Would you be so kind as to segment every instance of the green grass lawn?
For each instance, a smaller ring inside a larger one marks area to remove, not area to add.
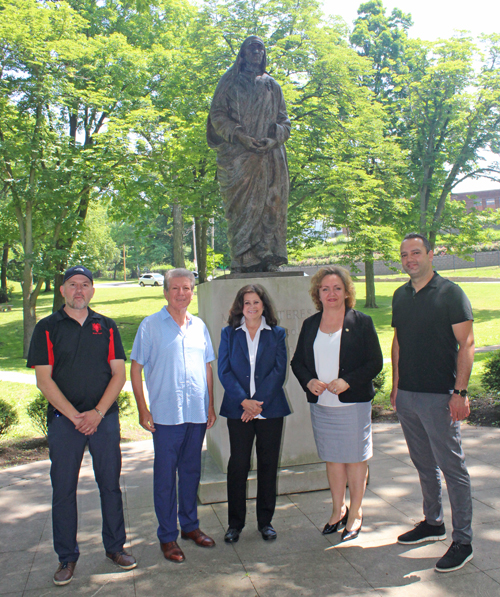
[[[114,319],[118,325],[127,356],[129,356],[137,329],[143,318],[161,309],[165,302],[161,288],[153,287],[141,288],[136,284],[129,286],[102,288],[96,285],[96,292],[92,304],[93,309]],[[470,299],[473,307],[475,319],[474,323],[476,346],[500,344],[500,288],[497,284],[485,283],[459,283]],[[25,361],[22,357],[22,302],[18,284],[12,302],[14,306],[11,312],[0,313],[0,370],[15,371],[34,375],[33,371],[26,368]],[[377,309],[364,309],[365,287],[363,282],[356,282],[357,308],[367,313],[373,318],[380,340],[385,360],[390,358],[390,350],[393,334],[391,326],[391,304],[394,291],[402,281],[376,283]],[[0,381],[3,396],[16,405],[21,417],[21,424],[13,433],[22,435],[32,427],[25,413],[25,406],[37,393],[36,387],[23,384],[9,384]],[[486,354],[477,354],[470,387],[472,393],[481,392],[480,377]],[[52,295],[42,293],[38,301],[36,317],[40,318],[50,314],[52,305]],[[377,401],[387,403],[390,386],[390,364],[386,364],[386,384],[384,390],[377,397]],[[135,409],[123,422],[129,429],[126,435],[134,438],[133,428],[137,429]],[[196,291],[190,310],[195,315],[198,311]],[[130,362],[127,360],[127,376],[129,370]]]
[[[126,353],[130,355],[134,338],[138,327],[143,318],[161,309],[165,302],[161,288],[132,286],[100,288],[98,285],[91,307],[95,310],[114,319],[118,325]],[[483,283],[464,282],[459,283],[470,299],[474,310],[476,346],[500,344],[500,288],[497,284]],[[30,374],[22,357],[22,304],[19,290],[15,294],[12,302],[14,306],[11,312],[0,313],[0,370],[17,371]],[[391,326],[391,305],[393,292],[401,283],[400,281],[376,283],[377,309],[364,309],[365,287],[363,282],[356,282],[357,308],[367,313],[373,318],[380,340],[385,359],[390,357],[390,349],[393,333]],[[50,294],[42,294],[38,300],[37,315],[39,319],[51,313],[52,299]],[[195,288],[195,295],[190,307],[190,312],[198,314],[197,295]]]

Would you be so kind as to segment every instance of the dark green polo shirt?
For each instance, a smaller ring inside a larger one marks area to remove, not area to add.
[[[398,387],[403,390],[426,393],[449,393],[454,387],[456,375],[456,364],[458,349],[458,344],[453,333],[452,325],[473,319],[471,304],[464,292],[459,286],[435,273],[433,277],[426,286],[416,293],[413,288],[410,281],[396,290],[393,297],[392,310],[393,308],[392,326],[396,328],[399,347],[399,380]]]
[[[27,363],[28,368],[40,365],[52,365],[52,378],[64,395],[80,413],[91,409],[98,404],[112,377],[110,361],[117,359],[126,359],[119,332],[113,320],[88,309],[88,316],[82,327],[76,320],[68,316],[63,307],[58,311],[39,321],[35,327],[31,341]],[[49,404],[48,415],[49,424],[54,414],[54,408]],[[111,413],[118,409],[116,401],[107,412]]]

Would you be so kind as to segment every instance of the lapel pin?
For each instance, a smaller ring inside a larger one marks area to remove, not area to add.
[[[349,332],[349,329],[347,328],[344,330],[347,332]]]

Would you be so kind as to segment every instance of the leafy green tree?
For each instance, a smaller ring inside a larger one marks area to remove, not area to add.
[[[368,141],[371,146],[370,157],[365,163],[366,179],[375,190],[374,194],[362,184],[356,186],[356,190],[364,190],[364,195],[368,200],[355,211],[349,230],[353,232],[353,242],[348,243],[348,255],[352,261],[361,260],[365,263],[366,307],[376,307],[374,272],[374,261],[376,256],[386,261],[394,259],[394,247],[401,229],[404,225],[403,221],[409,210],[408,202],[404,198],[408,191],[405,174],[404,153],[399,150],[395,120],[397,116],[392,109],[397,95],[395,91],[394,74],[404,70],[404,53],[407,41],[407,31],[412,24],[411,17],[395,8],[387,17],[382,0],[373,0],[360,5],[350,40],[351,45],[367,62],[368,69],[362,76],[362,83],[372,92],[373,106],[378,108],[377,133]],[[350,178],[347,183],[348,187],[354,179]]]
[[[66,4],[41,4],[31,0],[13,0],[4,3],[0,28],[1,103],[0,108],[0,172],[1,182],[15,212],[24,254],[23,293],[24,317],[24,353],[25,357],[36,320],[36,301],[45,277],[57,272],[54,297],[54,309],[60,305],[59,283],[75,240],[81,232],[91,198],[97,198],[124,172],[127,160],[132,158],[128,136],[131,114],[144,104],[145,82],[142,51],[131,46],[122,34],[90,37],[87,22]],[[38,273],[38,282],[33,286],[33,273]]]
[[[71,263],[80,263],[91,269],[94,273],[103,269],[108,263],[116,261],[120,258],[120,250],[112,236],[111,231],[110,223],[107,212],[107,205],[102,202],[92,202],[89,206],[87,215],[82,232],[73,245],[71,255],[67,260]]]
[[[449,200],[451,192],[457,184],[469,178],[482,176],[498,182],[500,178],[500,165],[484,165],[483,150],[489,150],[499,154],[500,128],[500,79],[499,75],[500,57],[500,35],[485,36],[477,44],[464,34],[450,39],[436,42],[410,41],[405,51],[406,71],[394,77],[397,84],[396,91],[402,92],[398,102],[400,138],[410,157],[409,172],[414,200],[414,215],[420,232],[428,236],[433,247],[437,234],[444,229],[467,232],[473,222],[470,217],[460,221]]]
[[[407,14],[396,8],[387,16],[382,0],[371,0],[360,5],[354,27],[350,37],[351,46],[362,56],[368,59],[371,67],[364,79],[364,83],[372,90],[379,101],[383,100],[390,102],[394,95],[394,83],[393,74],[401,72],[404,68],[404,58],[407,41],[407,33],[412,24],[411,15]]]

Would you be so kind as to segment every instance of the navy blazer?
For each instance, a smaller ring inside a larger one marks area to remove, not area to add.
[[[252,399],[263,402],[261,415],[266,418],[274,418],[286,416],[291,412],[283,390],[286,375],[287,357],[285,338],[286,334],[283,328],[276,326],[270,330],[262,329],[260,335],[255,367],[255,384],[256,390]],[[219,415],[233,419],[240,419],[243,412],[242,401],[250,398],[250,365],[247,341],[245,331],[228,326],[222,329],[218,360],[218,375],[225,391]]]
[[[340,401],[344,403],[365,402],[371,401],[375,394],[372,381],[383,368],[383,357],[376,331],[371,317],[361,312],[347,308],[345,314],[342,330],[339,360],[339,376],[351,386],[346,390],[338,395]],[[308,402],[316,403],[319,399],[307,387],[309,380],[318,378],[314,360],[314,342],[321,322],[322,312],[318,312],[304,321],[299,337],[295,353],[291,362],[292,369],[299,382],[306,393]]]

